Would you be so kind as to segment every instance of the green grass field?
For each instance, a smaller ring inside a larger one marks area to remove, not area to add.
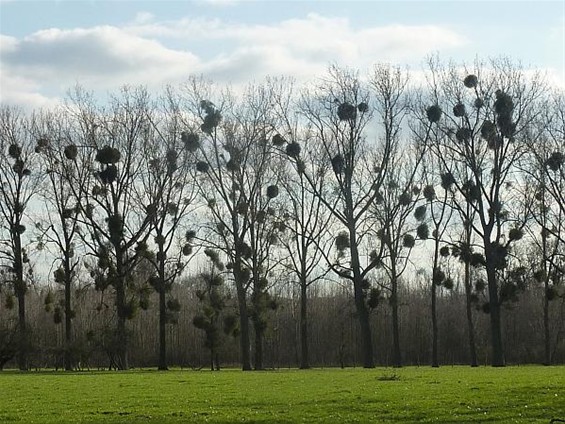
[[[0,373],[0,423],[233,423],[237,422],[272,423],[376,423],[381,422],[414,423],[438,422],[443,423],[549,423],[551,418],[565,418],[565,367],[524,366],[518,367],[473,369],[465,367],[382,369],[367,370],[361,369],[287,370],[243,373],[235,370],[225,370],[218,372],[177,370],[166,372],[151,371],[62,373],[49,371],[24,373],[5,371]]]

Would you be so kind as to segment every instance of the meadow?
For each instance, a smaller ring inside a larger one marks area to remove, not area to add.
[[[164,372],[141,370],[122,372],[87,371],[71,373],[47,371],[21,373],[9,370],[0,372],[0,423],[163,423],[387,423],[549,423],[552,418],[565,418],[565,366],[528,366],[497,368],[474,368],[457,366],[435,369],[424,367],[357,369],[282,370],[244,373],[238,370],[207,371],[175,370]]]

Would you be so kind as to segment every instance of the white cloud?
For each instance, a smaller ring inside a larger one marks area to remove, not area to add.
[[[18,42],[17,38],[0,34],[0,54],[4,53],[8,53],[13,51],[18,48],[17,47]]]
[[[214,6],[232,6],[236,5],[239,1],[240,0],[197,0],[201,3],[202,3]]]
[[[16,42],[9,40],[8,47],[0,51],[3,66],[2,91],[2,100],[6,101],[5,90],[7,78],[12,78],[16,75],[29,81],[34,81],[39,93],[43,91],[59,91],[62,97],[68,88],[78,82],[89,89],[106,90],[125,84],[143,84],[152,87],[157,87],[171,80],[178,79],[189,74],[198,65],[199,59],[191,53],[168,49],[158,42],[129,34],[118,28],[106,26],[68,30],[52,29],[39,31]],[[28,98],[22,90],[22,98]]]
[[[20,40],[2,35],[0,52],[4,73],[21,77],[32,83],[27,85],[30,90],[37,89],[36,94],[44,92],[63,92],[77,82],[92,90],[112,90],[123,84],[144,84],[150,87],[159,87],[166,83],[177,83],[189,75],[202,73],[216,81],[240,84],[269,75],[290,75],[302,81],[321,74],[330,62],[365,69],[375,62],[419,61],[426,53],[463,46],[467,40],[451,30],[435,26],[407,26],[395,25],[367,28],[353,28],[348,19],[311,14],[302,19],[289,19],[270,25],[249,25],[229,23],[218,19],[188,18],[165,22],[156,22],[154,16],[146,12],[139,12],[131,23],[123,27],[101,26],[63,30],[55,28],[38,31]],[[22,90],[22,99],[27,98]]]
[[[533,77],[537,72],[541,72],[545,80],[550,87],[554,87],[560,90],[565,90],[565,71],[560,72],[555,68],[540,68],[528,71],[526,75],[531,74]]]
[[[289,74],[298,78],[311,77],[327,67],[327,63],[342,63],[353,67],[366,68],[377,62],[400,62],[408,60],[418,61],[429,52],[461,47],[468,41],[452,30],[435,26],[409,26],[395,25],[367,28],[353,28],[347,18],[324,17],[315,13],[301,19],[288,19],[272,25],[247,25],[225,22],[218,19],[186,18],[175,21],[155,22],[145,25],[131,25],[123,29],[129,33],[146,37],[156,37],[183,40],[194,45],[204,45],[212,51],[207,58],[202,57],[202,72],[223,80],[237,81],[241,78],[251,79],[266,75]],[[219,49],[218,45],[223,45],[225,49]]]
[[[51,97],[41,94],[41,86],[34,80],[7,73],[2,67],[0,70],[0,103],[7,104],[17,105],[25,108],[31,110],[39,108],[50,108],[55,106],[60,103],[60,98],[56,97]]]
[[[306,18],[286,20],[274,25],[244,25],[223,22],[217,19],[185,18],[177,21],[155,22],[145,25],[131,25],[124,30],[140,36],[164,37],[193,40],[224,40],[243,48],[251,46],[282,47],[290,50],[295,54],[306,56],[311,61],[326,61],[352,60],[366,62],[369,56],[376,55],[392,59],[420,58],[423,53],[463,46],[467,41],[461,36],[450,29],[428,25],[417,26],[397,25],[357,29],[352,28],[347,18],[326,17],[316,14],[309,14]]]
[[[134,19],[134,23],[137,24],[146,24],[154,20],[154,15],[149,12],[143,12],[143,11],[137,13]]]

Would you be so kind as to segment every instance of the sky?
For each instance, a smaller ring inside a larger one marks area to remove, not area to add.
[[[259,81],[266,76],[291,76],[302,82],[322,77],[330,63],[368,72],[375,63],[390,63],[408,67],[415,73],[422,70],[426,56],[438,53],[441,59],[470,63],[476,58],[506,56],[522,63],[524,67],[544,70],[551,85],[565,89],[565,0],[543,1],[314,1],[284,0],[105,1],[91,0],[57,1],[0,0],[0,103],[31,108],[50,107],[62,101],[69,89],[78,84],[100,95],[114,91],[124,84],[147,86],[150,90],[159,91],[166,85],[183,83],[190,75],[203,75],[217,82],[238,85]]]

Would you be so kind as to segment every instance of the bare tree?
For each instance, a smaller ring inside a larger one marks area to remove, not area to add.
[[[369,102],[369,93],[355,74],[349,71],[331,67],[327,78],[314,90],[303,95],[301,111],[309,126],[313,137],[306,142],[317,144],[322,163],[331,164],[332,170],[327,180],[327,190],[320,191],[311,175],[307,172],[300,154],[301,147],[296,141],[286,145],[286,153],[292,159],[297,171],[302,172],[311,189],[345,230],[334,239],[339,252],[337,263],[326,257],[332,270],[340,277],[352,282],[356,309],[360,327],[363,350],[363,366],[369,368],[374,367],[373,347],[369,317],[370,308],[367,303],[371,288],[367,276],[380,262],[380,252],[374,250],[372,254],[365,256],[360,249],[367,243],[368,215],[376,199],[390,165],[390,157],[396,135],[391,125],[397,123],[399,103],[406,82],[400,71],[385,67],[376,68],[373,83],[375,97],[372,111]],[[380,139],[381,143],[370,143],[367,139],[367,129],[375,112],[380,117],[384,134]]]
[[[387,293],[392,312],[393,360],[393,367],[402,367],[400,336],[399,307],[400,306],[399,287],[404,273],[409,265],[412,251],[416,244],[416,240],[426,240],[429,236],[429,232],[425,217],[426,205],[418,205],[422,198],[421,187],[414,182],[422,152],[416,154],[416,160],[411,160],[410,155],[405,149],[402,158],[398,151],[391,155],[395,168],[390,170],[383,185],[373,211],[377,238],[383,247],[380,268],[387,277],[377,282]]]
[[[287,219],[283,219],[280,223],[282,233],[280,237],[281,243],[288,254],[285,262],[286,266],[294,276],[300,292],[299,300],[300,306],[299,328],[300,350],[300,369],[310,369],[308,335],[309,331],[308,290],[314,284],[326,278],[329,269],[324,266],[323,253],[327,256],[333,240],[329,237],[329,229],[332,225],[331,218],[319,197],[313,193],[305,179],[303,172],[293,173],[292,177],[288,176],[282,183],[288,198]],[[323,192],[325,183],[325,171],[312,169],[310,173],[317,192]],[[312,151],[306,154],[303,150],[302,157],[308,156],[312,157],[316,154]],[[305,166],[317,166],[313,161],[307,160]]]
[[[88,96],[80,91],[76,92],[69,110],[81,131],[72,145],[77,153],[66,159],[73,162],[79,176],[80,168],[90,171],[85,181],[70,181],[76,197],[81,199],[80,206],[79,223],[87,228],[88,232],[81,232],[83,241],[92,256],[96,257],[97,265],[91,272],[97,288],[102,291],[112,287],[115,297],[117,319],[114,340],[115,355],[113,364],[119,369],[129,369],[127,320],[134,318],[139,305],[140,282],[134,279],[134,271],[145,254],[145,249],[139,247],[145,245],[148,237],[152,214],[156,212],[153,208],[145,206],[140,195],[140,174],[144,169],[144,148],[153,135],[149,118],[151,107],[148,95],[144,89],[124,87],[119,95],[112,97],[109,108],[99,110]]]
[[[212,94],[209,86],[199,79],[192,79],[186,86],[185,95],[186,109],[190,112],[185,125],[189,128],[200,128],[186,133],[185,140],[187,149],[193,152],[197,170],[202,176],[196,180],[201,197],[207,203],[210,222],[206,243],[209,247],[222,251],[228,258],[227,265],[232,271],[238,299],[242,369],[251,370],[249,319],[253,321],[255,333],[255,369],[263,369],[263,337],[266,326],[266,308],[275,306],[268,292],[269,279],[278,261],[273,251],[277,242],[277,218],[276,198],[279,194],[276,158],[272,154],[273,148],[270,142],[275,122],[271,99],[280,87],[274,80],[258,86],[250,86],[239,99],[229,92],[224,92],[216,104],[209,100]]]
[[[316,282],[323,280],[329,271],[323,260],[322,250],[328,255],[332,241],[329,230],[332,225],[332,216],[324,206],[321,200],[309,186],[302,171],[296,172],[285,163],[279,168],[280,182],[284,190],[282,218],[279,223],[279,238],[282,246],[287,254],[283,262],[284,267],[289,270],[294,278],[290,277],[291,283],[296,284],[299,290],[299,317],[300,369],[310,369],[308,336],[309,332],[308,291]],[[295,112],[292,81],[288,81],[286,89],[274,96],[273,105],[280,118],[280,133],[276,133],[271,139],[273,146],[281,148],[289,143],[296,143],[301,140],[307,140],[310,136]],[[328,164],[320,163],[316,160],[317,152],[314,147],[306,143],[301,152],[304,167],[310,167],[309,172],[318,192],[322,192],[325,188],[326,175],[331,168]]]
[[[538,172],[537,177],[539,187],[548,197],[548,206],[552,211],[548,219],[552,219],[544,227],[549,235],[558,239],[560,243],[565,244],[565,236],[560,225],[565,214],[565,149],[563,142],[565,135],[565,94],[556,91],[546,104],[548,110],[541,124],[542,138],[539,142],[536,138],[531,139],[530,150],[533,161]],[[565,272],[561,267],[561,272]]]
[[[21,111],[11,107],[1,106],[0,111],[0,146],[2,153],[0,157],[0,213],[2,217],[1,229],[2,233],[0,241],[2,248],[0,256],[6,271],[7,279],[17,299],[18,305],[18,367],[22,370],[28,370],[28,353],[30,341],[28,336],[26,316],[26,295],[32,274],[32,270],[29,258],[24,234],[27,229],[25,224],[29,222],[26,213],[31,202],[38,191],[43,175],[35,153],[36,141],[32,134],[30,118],[26,117]]]
[[[525,152],[525,138],[531,136],[528,131],[537,112],[536,103],[543,92],[543,85],[537,77],[527,82],[524,73],[515,65],[504,59],[490,61],[491,73],[483,64],[477,63],[473,72],[463,78],[455,67],[442,68],[436,61],[430,60],[432,90],[436,102],[425,111],[430,122],[437,123],[437,129],[443,136],[440,142],[433,145],[434,152],[441,161],[443,172],[441,176],[443,186],[452,191],[452,204],[470,225],[480,241],[484,253],[481,260],[487,275],[488,302],[482,309],[490,314],[493,366],[504,366],[505,362],[502,342],[501,305],[504,300],[512,296],[516,288],[501,284],[500,275],[507,266],[510,245],[521,238],[523,233],[524,217],[507,207],[514,194],[511,188],[521,181],[516,165]]]
[[[205,332],[206,338],[205,345],[210,351],[210,367],[211,371],[220,371],[219,351],[224,341],[224,335],[233,335],[237,333],[237,319],[234,315],[224,312],[228,304],[228,293],[224,285],[224,279],[223,277],[226,273],[223,263],[219,262],[218,253],[210,249],[206,249],[204,253],[207,255],[211,262],[210,266],[208,271],[201,272],[197,277],[196,281],[196,296],[201,304],[200,310],[194,316],[192,322],[195,327]]]
[[[565,272],[565,172],[565,156],[563,144],[565,133],[565,96],[561,93],[554,93],[546,104],[546,111],[540,120],[539,125],[543,137],[530,141],[529,154],[522,168],[527,177],[524,187],[524,195],[526,204],[534,222],[526,227],[538,258],[534,266],[534,279],[543,284],[543,292],[544,363],[548,365],[552,363],[552,354],[550,320],[550,302],[565,296],[558,288]]]
[[[73,300],[73,290],[77,272],[80,262],[77,252],[78,230],[79,226],[75,216],[80,212],[79,202],[70,186],[73,181],[83,181],[85,173],[84,169],[77,169],[68,158],[76,154],[76,147],[72,147],[73,130],[64,114],[55,112],[42,115],[37,120],[33,129],[37,139],[36,153],[39,153],[46,175],[41,192],[41,198],[49,206],[38,223],[41,230],[40,247],[53,245],[56,264],[53,276],[55,283],[63,286],[62,313],[59,305],[55,306],[54,313],[54,319],[56,323],[60,323],[64,315],[65,329],[64,366],[67,371],[73,370],[78,358],[73,358],[73,345],[72,320],[75,314],[72,304]],[[51,289],[45,301],[47,306],[53,301]]]
[[[422,190],[422,195],[426,203],[418,207],[415,212],[416,218],[431,225],[431,238],[433,242],[432,261],[430,281],[432,340],[431,367],[439,367],[438,352],[438,298],[437,293],[438,287],[442,285],[449,289],[453,289],[453,281],[445,272],[442,266],[446,258],[450,256],[449,242],[446,238],[453,213],[453,209],[449,204],[449,191],[442,186],[438,197],[435,183],[439,176],[436,170],[441,166],[441,162],[437,160],[429,149],[426,150],[420,174],[425,185]],[[413,136],[426,147],[438,142],[438,133],[431,130],[430,123],[426,115],[415,111],[414,115],[415,119],[411,124]],[[471,301],[467,302],[468,324],[470,339],[474,341]],[[472,363],[476,365],[476,356],[474,342],[470,342]],[[416,103],[416,108],[425,109],[424,102],[420,97]],[[465,277],[466,294],[469,286],[470,276],[466,272]]]
[[[461,241],[452,251],[453,255],[458,257],[464,265],[464,284],[465,290],[467,326],[469,347],[470,363],[471,367],[477,367],[478,365],[475,338],[475,332],[473,316],[473,306],[477,301],[478,297],[476,292],[482,292],[484,288],[479,278],[475,284],[475,293],[473,292],[472,265],[477,265],[480,261],[476,255],[473,255],[473,238],[474,234],[471,222],[473,222],[475,217],[470,204],[468,204],[463,215],[459,214],[463,225]]]
[[[159,370],[167,370],[166,324],[171,322],[180,305],[177,299],[169,296],[174,284],[194,255],[193,242],[197,231],[188,228],[189,224],[187,220],[196,207],[195,202],[196,198],[195,171],[183,143],[188,134],[181,134],[179,111],[178,106],[169,101],[162,121],[155,121],[156,118],[150,117],[155,135],[144,147],[145,171],[140,176],[143,186],[143,193],[141,197],[147,199],[147,203],[151,209],[149,216],[151,232],[153,233],[156,253],[151,252],[149,245],[138,244],[137,249],[143,252],[145,259],[153,269],[148,282],[159,295]],[[187,229],[181,234],[183,228]]]

